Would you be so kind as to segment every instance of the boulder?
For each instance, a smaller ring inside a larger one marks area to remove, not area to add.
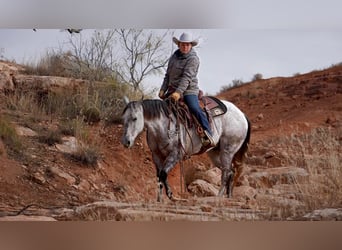
[[[198,180],[193,181],[188,187],[189,192],[199,197],[212,196],[216,196],[218,193],[218,189],[212,184],[204,180],[196,179]]]
[[[204,172],[202,178],[209,183],[210,183],[216,186],[220,186],[221,184],[221,170],[215,167],[215,168],[210,169]]]

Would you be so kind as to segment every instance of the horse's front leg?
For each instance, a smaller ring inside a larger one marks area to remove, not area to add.
[[[157,174],[158,190],[157,197],[157,201],[160,202],[162,201],[163,186],[165,187],[165,191],[168,198],[172,200],[173,194],[170,186],[167,179],[168,175],[168,173],[176,164],[177,155],[171,154],[163,160],[162,158],[157,155],[153,155],[153,159],[156,167]]]
[[[157,202],[161,202],[162,201],[162,197],[163,183],[160,176],[161,171],[163,168],[163,160],[158,154],[154,153],[152,153],[153,162],[154,162],[156,168],[157,182],[158,186],[157,187]]]
[[[167,178],[168,174],[165,170],[161,170],[159,178],[160,183],[159,181],[159,183],[164,185],[166,194],[169,199],[172,200],[172,198],[173,194],[168,182]],[[158,194],[162,195],[162,188],[160,188],[160,193]]]
[[[175,166],[178,161],[178,150],[174,150],[176,151],[171,152],[166,158],[164,162],[163,167],[160,171],[159,176],[159,180],[163,183],[165,188],[166,194],[171,201],[173,198],[173,194],[170,186],[167,179],[169,171]]]
[[[157,198],[157,202],[161,202],[162,200],[162,194],[163,184],[160,180],[158,176],[158,191]]]

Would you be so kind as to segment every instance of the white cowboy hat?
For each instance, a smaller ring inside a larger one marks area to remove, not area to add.
[[[191,43],[193,47],[197,45],[198,45],[198,41],[197,39],[195,40],[193,39],[191,34],[189,33],[182,33],[179,38],[178,40],[176,37],[173,37],[173,42],[177,44],[178,46],[179,42],[190,43]]]

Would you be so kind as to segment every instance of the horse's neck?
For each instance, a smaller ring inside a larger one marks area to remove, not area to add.
[[[152,130],[156,131],[163,130],[167,131],[168,127],[169,129],[170,122],[169,118],[165,116],[161,116],[160,118],[152,120],[144,119],[144,122],[145,126],[148,130]]]

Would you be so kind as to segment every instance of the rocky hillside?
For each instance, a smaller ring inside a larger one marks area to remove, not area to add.
[[[176,166],[170,175],[170,183],[180,200],[156,202],[156,179],[150,153],[143,133],[138,139],[135,146],[128,151],[119,143],[123,128],[120,124],[106,123],[104,119],[83,123],[79,127],[86,135],[62,133],[57,139],[52,140],[54,133],[60,129],[65,121],[56,115],[48,115],[30,104],[35,100],[57,92],[76,92],[78,96],[88,91],[89,83],[79,80],[55,77],[32,76],[23,74],[24,67],[6,62],[0,62],[0,220],[227,220],[282,220],[289,219],[312,220],[342,220],[342,172],[341,168],[342,66],[336,66],[328,69],[286,78],[279,77],[254,81],[219,94],[218,97],[233,102],[245,112],[252,122],[252,135],[249,151],[239,179],[234,190],[234,199],[215,198],[220,180],[220,171],[213,166],[205,155],[193,157],[184,163],[184,179],[186,190],[181,190],[180,166]]]

